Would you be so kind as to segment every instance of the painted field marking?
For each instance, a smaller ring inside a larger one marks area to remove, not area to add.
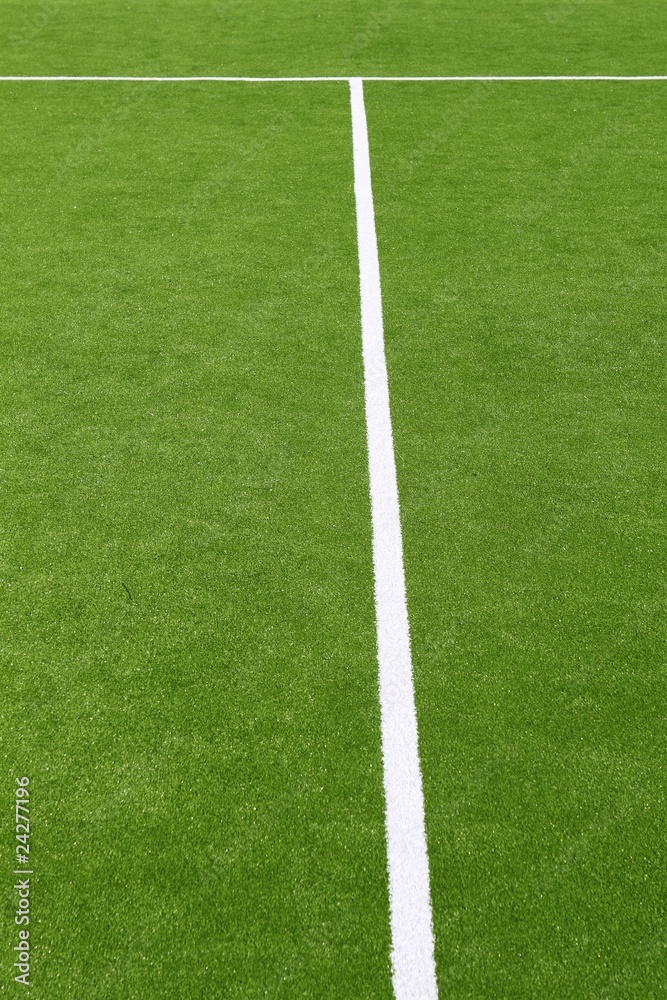
[[[254,83],[307,82],[349,82],[350,78],[345,76],[300,76],[278,77],[226,76],[118,76],[57,75],[52,76],[38,75],[0,75],[0,82],[134,82],[169,83],[212,82]],[[369,76],[353,78],[368,82],[555,82],[615,81],[622,82],[667,81],[667,75],[639,75],[631,76],[609,75],[533,75],[527,76],[477,75],[459,76]]]
[[[358,241],[362,339],[371,506],[382,747],[384,779],[393,981],[396,1000],[437,1000],[428,862],[406,598],[400,518],[383,329],[380,275],[373,202],[367,125],[361,79],[350,79],[353,145],[354,177]]]

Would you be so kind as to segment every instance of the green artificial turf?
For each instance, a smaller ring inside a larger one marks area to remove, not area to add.
[[[367,86],[388,355],[419,717],[440,988],[445,997],[655,998],[663,995],[667,973],[664,898],[666,865],[665,806],[667,533],[664,522],[667,348],[664,314],[667,128],[662,111],[666,92],[655,85],[375,85]]]
[[[341,86],[166,89],[28,85],[2,89],[2,133],[12,137],[1,170],[3,266],[1,300],[3,502],[2,597],[3,923],[2,991],[14,995],[7,956],[15,942],[11,815],[14,777],[29,773],[33,795],[33,997],[52,998],[389,997],[389,951],[367,475],[364,430],[348,94]]]
[[[662,73],[666,72],[667,4],[659,0],[445,0],[262,0],[65,0],[0,0],[0,49],[2,73],[252,74],[313,75],[547,73]]]
[[[347,85],[4,84],[0,83],[1,372],[0,377],[0,613],[3,905],[1,995],[37,998],[389,998],[391,982],[349,107]],[[366,85],[431,867],[438,976],[442,997],[648,1000],[665,995],[665,773],[665,341],[664,337],[666,84]],[[266,75],[666,73],[667,5],[656,0],[420,0],[408,2],[0,0],[0,74]],[[32,984],[29,991],[12,982],[14,778],[32,777]]]

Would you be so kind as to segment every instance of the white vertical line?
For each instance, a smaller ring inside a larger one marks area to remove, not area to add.
[[[362,340],[372,519],[373,550],[386,821],[393,981],[396,1000],[437,1000],[428,862],[406,599],[399,507],[383,331],[380,276],[371,181],[370,159],[362,80],[350,79],[355,189],[359,258]]]

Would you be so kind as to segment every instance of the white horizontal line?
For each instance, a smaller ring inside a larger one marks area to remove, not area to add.
[[[82,76],[69,75],[47,76],[30,75],[26,76],[0,76],[0,82],[140,82],[163,83],[231,82],[246,83],[310,82],[348,82],[351,78],[342,76],[263,77],[237,76]],[[648,81],[667,81],[667,75],[530,75],[520,76],[482,75],[457,76],[376,76],[356,77],[366,82],[539,82],[559,81],[563,82],[604,81],[635,82]]]
[[[478,75],[476,76],[427,76],[363,77],[364,82],[429,82],[433,81],[450,82],[510,82],[551,81],[667,81],[667,75],[642,76],[584,75],[571,75],[567,76],[559,75],[504,76]]]
[[[180,83],[203,82],[234,82],[257,83],[296,82],[327,82],[331,81],[348,82],[349,77],[328,77],[324,76],[310,77],[256,77],[222,76],[155,77],[147,76],[0,76],[0,82],[153,82]]]

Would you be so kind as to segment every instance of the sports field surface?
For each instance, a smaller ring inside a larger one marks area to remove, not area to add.
[[[667,462],[667,5],[653,0],[402,0],[266,0],[0,0],[0,539],[0,738],[3,865],[0,996],[92,1000],[338,1000],[651,1000],[667,996]]]

